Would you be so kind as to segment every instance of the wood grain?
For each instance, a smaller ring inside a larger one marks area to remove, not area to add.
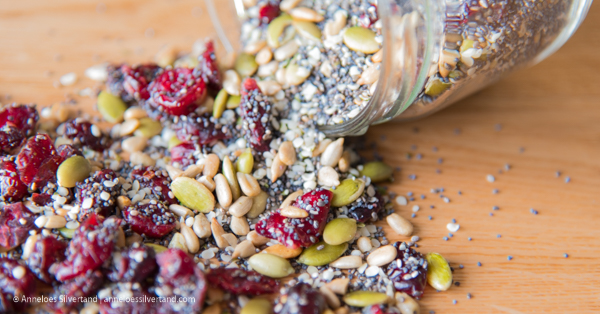
[[[428,118],[414,122],[373,127],[366,137],[377,144],[376,148],[365,152],[365,156],[380,155],[389,163],[401,168],[396,181],[389,185],[390,190],[404,195],[413,191],[417,200],[397,210],[408,218],[415,203],[421,207],[414,220],[422,251],[438,251],[448,258],[455,269],[455,277],[461,284],[444,293],[428,290],[422,302],[423,314],[433,310],[437,313],[597,313],[600,309],[600,93],[597,74],[600,69],[600,10],[596,4],[577,33],[559,52],[532,68],[512,74],[499,83]],[[25,1],[1,0],[0,5],[0,89],[1,101],[33,102],[43,106],[62,101],[69,95],[88,108],[94,103],[90,97],[77,97],[79,90],[95,84],[82,76],[85,68],[103,61],[143,62],[149,60],[162,45],[169,43],[186,50],[198,37],[215,36],[203,1],[179,0],[142,1],[124,0],[97,1],[93,0],[31,0]],[[69,72],[79,73],[80,81],[72,87],[53,87],[60,76]],[[454,218],[462,227],[448,242],[441,239],[449,233],[444,226]],[[450,202],[446,203],[430,189],[443,187]],[[231,38],[237,38],[233,19],[226,19]],[[233,11],[228,1],[218,0],[221,9]],[[485,180],[487,174],[495,174],[496,182],[490,183]],[[498,173],[508,162],[511,170]],[[530,214],[530,207],[539,210],[539,215]],[[405,153],[411,153],[414,157],[408,161]],[[561,171],[562,175],[556,179],[555,171]],[[423,157],[418,161],[414,156],[420,153]],[[411,174],[417,175],[415,180],[408,179]]]

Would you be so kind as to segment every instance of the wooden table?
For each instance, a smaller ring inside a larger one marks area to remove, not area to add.
[[[421,303],[425,314],[434,309],[438,313],[600,313],[600,85],[597,80],[600,69],[600,7],[592,7],[587,19],[569,42],[558,52],[533,68],[515,73],[497,84],[431,117],[415,122],[372,127],[367,138],[377,143],[377,152],[389,163],[402,168],[390,190],[405,195],[412,191],[416,200],[397,210],[406,217],[410,216],[414,204],[421,206],[414,221],[422,251],[438,251],[448,258],[455,269],[455,279],[461,283],[443,294],[429,289]],[[34,102],[44,106],[63,101],[68,94],[85,106],[93,105],[92,98],[76,96],[79,91],[95,84],[83,76],[85,68],[103,61],[147,62],[162,45],[169,43],[186,50],[201,36],[216,36],[203,1],[179,0],[144,1],[122,0],[99,1],[93,0],[1,0],[0,9],[0,102]],[[80,78],[76,86],[54,87],[60,76],[69,72],[76,72]],[[447,242],[442,239],[449,234],[446,226],[454,217],[461,227]],[[449,204],[429,190],[442,187]],[[486,181],[487,174],[493,174],[496,179],[493,183]],[[231,28],[231,38],[235,39],[235,28]],[[539,215],[531,214],[530,208],[537,210]],[[411,174],[417,175],[415,180],[408,179]],[[503,170],[508,163],[511,170]]]

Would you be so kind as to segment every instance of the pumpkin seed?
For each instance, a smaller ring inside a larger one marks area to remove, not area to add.
[[[255,57],[251,55],[246,53],[241,53],[238,57],[234,66],[234,68],[238,74],[242,77],[246,77],[251,76],[257,71],[258,65],[255,60]]]
[[[292,24],[293,20],[291,16],[287,14],[281,14],[280,16],[272,20],[269,24],[267,28],[267,41],[268,45],[274,48],[278,48],[282,43],[280,40],[286,28]]]
[[[229,109],[234,109],[238,107],[241,101],[241,96],[239,95],[230,95],[227,100],[226,104],[226,108]]]
[[[322,37],[321,31],[318,26],[314,23],[309,21],[293,21],[293,25],[300,36],[310,41],[317,43],[321,43],[321,35]]]
[[[172,238],[168,245],[168,248],[176,248],[181,250],[187,253],[189,252],[187,247],[185,238],[184,237],[181,233],[175,232],[177,233],[174,233]]]
[[[111,94],[105,91],[99,93],[97,101],[97,106],[99,111],[105,120],[111,123],[117,123],[122,122],[124,113],[127,109],[126,104],[122,101],[120,97]]]
[[[287,259],[294,258],[301,254],[303,250],[301,247],[300,247],[293,249],[289,248],[284,245],[280,244],[277,244],[270,246],[263,250],[262,253],[266,253],[278,256]]]
[[[364,307],[372,305],[384,303],[388,301],[388,296],[384,293],[377,292],[373,291],[357,291],[347,294],[343,298],[344,302],[348,305],[358,307]]]
[[[158,121],[156,121],[150,118],[143,118],[139,120],[140,122],[138,128],[134,131],[134,135],[139,136],[144,136],[148,138],[152,138],[154,136],[159,135],[162,131],[162,124]]]
[[[237,200],[241,195],[241,191],[237,179],[236,173],[233,164],[227,155],[223,160],[222,168],[222,172],[226,179],[229,185],[232,195],[233,201]]]
[[[90,162],[85,158],[81,156],[74,156],[67,159],[61,163],[57,170],[56,175],[58,183],[61,186],[69,188],[75,187],[77,182],[81,182],[88,178],[92,169]]]
[[[252,150],[248,147],[238,158],[236,162],[237,171],[240,172],[247,174],[251,174],[253,169],[254,161],[254,159],[252,154]]]
[[[364,190],[365,182],[361,179],[346,179],[340,183],[340,185],[333,191],[333,197],[331,205],[334,207],[339,207],[344,206],[350,204],[360,197]]]
[[[225,110],[228,97],[227,91],[225,89],[221,89],[217,95],[214,101],[213,108],[213,116],[216,118],[220,118]]]
[[[266,192],[262,191],[256,196],[252,197],[252,206],[250,210],[246,214],[247,217],[253,219],[257,217],[265,211],[267,203],[268,196],[269,196]]]
[[[330,245],[324,242],[319,242],[304,250],[302,254],[298,257],[298,262],[310,266],[321,266],[326,265],[337,259],[346,251],[349,244],[345,243],[337,245]],[[319,250],[320,246],[322,248]]]
[[[449,289],[452,284],[452,274],[451,269],[448,263],[444,257],[438,253],[431,252],[425,255],[428,264],[427,271],[427,283],[435,289],[439,291],[445,291]]]
[[[372,182],[381,182],[390,179],[393,173],[393,168],[383,162],[379,161],[373,161],[375,162],[370,162],[364,165],[362,170],[360,172],[361,176],[366,176],[370,178]]]
[[[263,275],[273,278],[282,278],[292,274],[295,272],[289,261],[281,257],[266,253],[261,254],[256,254],[248,259],[248,263],[252,268],[255,271]]]
[[[171,190],[175,196],[182,204],[184,206],[193,210],[196,210],[202,213],[207,213],[213,210],[215,206],[215,197],[203,184],[191,178],[185,177],[177,177],[171,184]]]
[[[434,80],[429,82],[426,87],[424,92],[425,94],[433,97],[433,96],[437,96],[452,86],[452,85],[453,84],[444,82],[438,79],[434,79]]]
[[[272,313],[272,309],[273,307],[270,301],[266,299],[260,298],[256,298],[247,302],[242,309],[241,308],[240,314],[268,314]]]
[[[69,239],[72,239],[75,231],[77,229],[69,229],[65,227],[63,228],[61,228],[58,230],[61,235],[62,236]]]
[[[331,245],[338,245],[349,241],[353,239],[356,233],[357,229],[357,225],[356,220],[349,218],[338,218],[329,222],[325,227],[323,233],[323,240],[327,243]]]
[[[153,243],[144,243],[144,245],[149,247],[153,249],[154,249],[155,253],[158,254],[159,254],[167,250],[167,248],[161,245],[160,245]]]
[[[354,26],[349,28],[344,32],[343,37],[344,44],[350,49],[354,51],[362,52],[366,54],[371,54],[375,53],[380,49],[380,45],[376,40],[376,34],[372,30],[362,27],[358,26]]]

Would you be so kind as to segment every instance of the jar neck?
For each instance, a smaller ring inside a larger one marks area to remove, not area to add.
[[[383,58],[380,68],[380,74],[376,88],[368,103],[357,116],[341,124],[324,126],[319,129],[328,135],[343,136],[360,135],[365,133],[370,125],[385,122],[400,114],[412,104],[422,90],[427,80],[428,74],[437,69],[440,51],[444,42],[444,30],[449,27],[448,22],[452,22],[447,16],[447,5],[451,12],[455,2],[463,3],[463,0],[454,1],[436,0],[379,0],[378,7],[378,13],[382,24],[383,46]]]

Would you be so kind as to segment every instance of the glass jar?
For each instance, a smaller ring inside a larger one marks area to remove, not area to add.
[[[513,70],[538,63],[561,47],[575,31],[585,17],[592,0],[424,0],[370,0],[376,3],[381,32],[383,57],[381,62],[379,79],[371,89],[371,97],[358,113],[340,123],[323,125],[318,128],[328,135],[335,136],[359,135],[365,133],[370,125],[382,123],[391,120],[412,120],[431,114],[488,85]],[[233,0],[239,16],[244,17],[244,0]]]

